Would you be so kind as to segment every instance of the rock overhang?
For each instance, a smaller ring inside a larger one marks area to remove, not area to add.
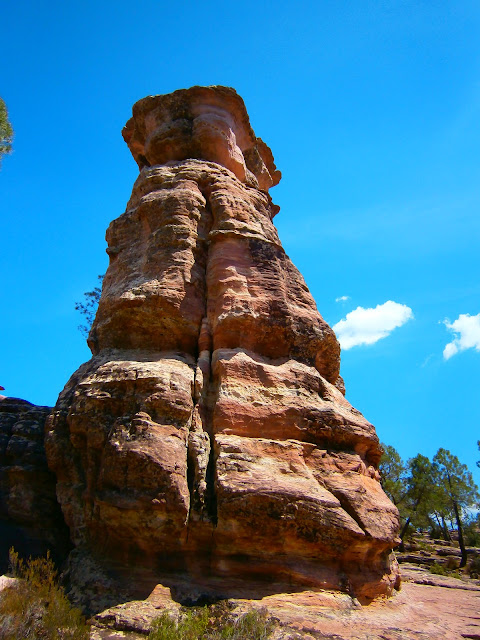
[[[187,159],[200,159],[215,162],[229,169],[244,183],[266,191],[280,182],[281,174],[276,168],[271,150],[253,131],[244,102],[233,88],[220,86],[201,87],[195,86],[188,89],[181,89],[169,94],[148,96],[135,103],[132,110],[132,117],[125,125],[122,134],[139,168]]]

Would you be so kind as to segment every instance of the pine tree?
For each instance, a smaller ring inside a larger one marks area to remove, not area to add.
[[[403,541],[411,524],[416,528],[422,528],[429,525],[431,512],[435,505],[431,502],[434,495],[434,481],[432,464],[429,459],[421,454],[417,454],[415,457],[410,459],[407,464],[406,491],[404,510],[406,514],[406,519],[401,531],[400,536]]]
[[[10,154],[12,149],[13,133],[13,129],[9,120],[6,106],[4,101],[0,96],[0,165],[3,155]]]
[[[444,497],[445,501],[452,510],[457,525],[459,545],[461,552],[461,560],[460,567],[464,567],[467,562],[467,553],[464,540],[462,519],[466,510],[475,506],[480,499],[478,488],[473,481],[473,477],[466,466],[460,462],[456,456],[446,449],[440,448],[433,459],[433,466],[439,492],[439,495]]]
[[[85,318],[86,324],[84,325],[79,325],[78,328],[84,337],[88,337],[96,312],[101,295],[101,286],[104,276],[99,274],[98,279],[101,285],[96,287],[91,291],[84,293],[84,302],[75,302],[75,310],[79,311]]]
[[[405,482],[406,476],[406,468],[401,457],[395,448],[390,445],[386,445],[382,443],[381,447],[383,451],[380,462],[379,469],[381,476],[381,482],[383,490],[397,507],[403,502],[406,492],[406,486]]]

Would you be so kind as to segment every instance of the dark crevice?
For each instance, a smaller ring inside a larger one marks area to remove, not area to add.
[[[342,509],[349,515],[350,515],[360,528],[365,534],[367,536],[371,535],[366,531],[365,526],[362,522],[359,516],[355,511],[346,497],[339,491],[331,488],[327,483],[326,486],[327,490],[331,492],[340,502]]]
[[[208,516],[212,523],[216,526],[218,517],[217,516],[217,498],[215,488],[215,454],[214,439],[212,431],[212,423],[213,403],[209,403],[208,410],[209,418],[207,426],[209,427],[210,449],[206,472],[206,481],[205,504]],[[209,388],[209,396],[211,396],[211,388]],[[211,387],[211,381],[209,381],[209,387]]]
[[[190,511],[193,507],[194,501],[194,487],[195,473],[194,462],[193,458],[192,449],[190,445],[190,439],[188,439],[187,444],[187,470],[186,468],[187,475],[187,484],[190,496]]]
[[[212,366],[213,338],[210,332],[209,358],[208,371],[208,379],[204,381],[204,387],[202,397],[204,403],[202,421],[205,419],[204,428],[209,437],[210,443],[209,458],[206,471],[206,490],[205,497],[207,514],[215,527],[217,523],[217,498],[215,488],[215,458],[213,428],[213,412],[215,404],[215,398],[213,381]],[[209,232],[211,231],[214,221],[214,214],[210,201],[211,185],[209,184],[201,190],[206,202],[205,208],[209,215],[210,225]],[[205,270],[205,284],[206,288],[205,307],[205,316],[208,324],[208,264],[210,255],[210,243],[208,241]]]
[[[187,456],[187,482],[190,494],[190,505],[189,520],[195,519],[209,521],[215,525],[217,521],[217,510],[215,490],[215,463],[213,447],[213,429],[212,425],[213,403],[211,366],[212,350],[212,341],[207,317],[208,303],[208,294],[207,273],[209,253],[209,245],[208,236],[211,230],[213,218],[209,200],[209,190],[208,185],[198,185],[205,200],[205,207],[199,225],[204,235],[207,248],[202,257],[204,261],[204,316],[199,329],[198,342],[192,394],[193,402],[192,418],[189,433]],[[202,458],[202,453],[205,457],[208,450],[208,463]]]
[[[137,158],[137,162],[140,168],[140,170],[145,167],[149,167],[152,165],[151,164],[144,155],[140,154],[138,154]]]

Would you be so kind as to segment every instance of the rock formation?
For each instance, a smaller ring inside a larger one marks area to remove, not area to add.
[[[44,554],[48,548],[54,551],[57,558],[61,559],[69,548],[68,534],[56,496],[55,487],[56,482],[54,474],[47,467],[44,444],[44,431],[45,421],[52,408],[44,406],[36,406],[24,400],[4,396],[0,396],[0,568],[2,572],[6,569],[9,548],[13,546],[23,556]]]
[[[397,512],[380,487],[377,468],[381,452],[374,427],[346,401],[339,371],[340,348],[333,332],[320,315],[302,277],[284,252],[271,219],[278,211],[267,191],[281,179],[268,146],[253,133],[243,101],[232,88],[196,87],[138,101],[122,134],[141,170],[125,212],[106,230],[110,261],[96,318],[88,340],[94,357],[71,377],[48,421],[46,444],[49,464],[57,477],[57,493],[74,544],[88,548],[99,557],[132,567],[145,565],[160,573],[186,573],[193,580],[214,581],[220,592],[228,579],[282,581],[291,585],[332,588],[354,593],[365,600],[391,592],[398,575],[389,558],[398,529]]]

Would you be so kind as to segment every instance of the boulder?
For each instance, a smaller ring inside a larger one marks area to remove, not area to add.
[[[57,559],[62,559],[69,548],[68,530],[64,523],[61,510],[56,498],[56,478],[47,465],[44,443],[44,431],[45,421],[52,408],[44,406],[37,406],[21,399],[2,396],[0,402],[0,571],[6,571],[8,564],[8,552],[12,545],[21,556],[44,554],[49,549]]]

